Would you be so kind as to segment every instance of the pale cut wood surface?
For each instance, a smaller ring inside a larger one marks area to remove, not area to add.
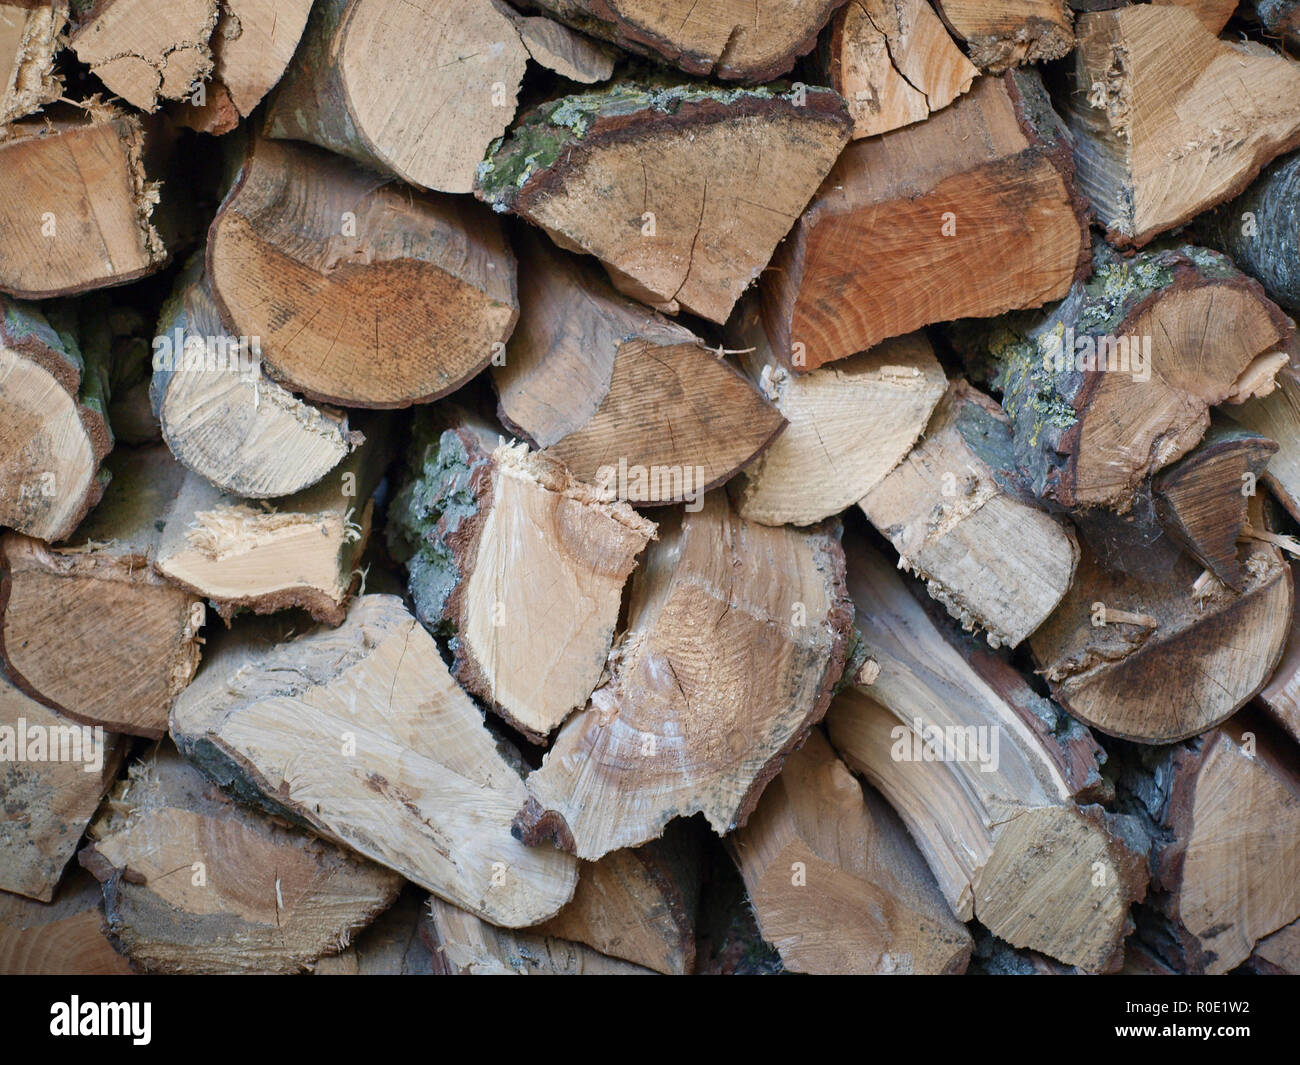
[[[436,963],[440,974],[452,975],[654,975],[652,970],[603,955],[586,946],[530,931],[497,927],[435,897],[430,900]]]
[[[398,874],[236,804],[167,744],[133,765],[90,827],[90,843],[79,859],[102,883],[108,927],[117,945],[145,971],[168,973],[290,973],[301,971],[322,955],[336,952],[397,897],[402,881]]]
[[[830,741],[852,769],[863,774],[898,811],[919,845],[953,913],[963,922],[974,918],[1005,941],[1094,972],[1118,967],[1123,940],[1131,929],[1128,907],[1145,893],[1146,869],[1138,852],[1127,844],[1099,807],[1077,805],[1073,797],[1095,789],[1097,747],[1051,721],[1050,708],[1006,664],[988,655],[981,659],[942,630],[909,591],[893,565],[864,542],[848,542],[849,590],[857,607],[856,624],[867,654],[880,666],[873,683],[846,687],[837,697],[827,718]],[[930,742],[932,759],[913,757],[920,743]]]
[[[70,35],[70,48],[111,91],[136,108],[152,113],[161,100],[174,100],[186,95],[211,73],[213,63],[208,41],[219,17],[219,0],[169,0],[165,4],[150,0],[98,0]]]
[[[153,218],[160,191],[147,161],[147,148],[157,129],[131,114],[100,106],[87,115],[67,108],[9,125],[0,141],[0,291],[34,300],[132,281],[163,267],[169,255]]]
[[[873,349],[805,374],[793,373],[776,358],[760,321],[756,301],[746,300],[733,323],[732,346],[744,352],[740,357],[746,372],[788,422],[783,432],[732,483],[730,491],[739,515],[758,523],[808,525],[832,516],[859,501],[906,455],[923,431],[932,410],[943,395],[946,379],[927,338],[919,333],[881,343]]]
[[[768,787],[748,824],[730,839],[764,938],[776,946],[787,970],[817,974],[939,974],[963,972],[970,957],[970,935],[951,914],[927,866],[896,815],[874,794],[866,795],[819,730],[813,730],[804,746],[788,759],[780,775]]]
[[[529,802],[518,821],[526,840],[554,839],[587,860],[658,837],[671,819],[699,812],[720,835],[744,823],[768,780],[824,711],[843,666],[851,621],[843,587],[842,553],[832,530],[799,531],[752,524],[733,514],[723,493],[711,493],[700,512],[666,516],[633,581],[626,630],[611,655],[609,680],[594,692],[588,708],[566,721],[540,768],[528,777]]]
[[[54,0],[48,3],[32,3],[27,0],[5,0],[0,6],[0,125],[31,113],[58,98],[62,91],[61,78],[53,71],[53,58],[57,50],[57,40],[66,23],[69,7],[68,0]]]
[[[339,629],[315,629],[287,643],[258,638],[247,623],[209,652],[204,668],[172,709],[171,732],[182,752],[220,781],[285,812],[314,831],[396,871],[413,882],[499,925],[520,928],[552,917],[572,897],[577,879],[576,860],[549,847],[526,847],[511,835],[511,821],[528,794],[517,772],[501,754],[478,709],[446,670],[433,639],[392,595],[366,595],[355,601]]]
[[[227,334],[206,282],[201,254],[187,264],[161,313],[156,333],[170,345],[155,354],[155,371],[150,383],[151,404],[160,424],[162,436],[179,461],[220,489],[245,498],[274,498],[292,495],[318,482],[359,444],[362,435],[350,429],[347,414],[304,402],[267,375],[260,364],[260,354]],[[209,337],[226,344],[225,350],[208,352]],[[196,346],[192,356],[183,351],[185,343]],[[176,360],[169,366],[163,356]]]
[[[1300,144],[1300,66],[1254,43],[1221,41],[1185,7],[1139,5],[1117,11],[1091,13],[1080,16],[1067,118],[1075,134],[1074,151],[1080,190],[1087,195],[1112,242],[1139,246],[1242,190],[1272,158]]]
[[[348,599],[361,580],[360,561],[370,534],[373,511],[372,496],[390,456],[383,427],[375,422],[376,433],[317,485],[274,502],[244,499],[224,492],[189,470],[166,513],[157,549],[157,568],[163,576],[205,598],[228,620],[241,607],[263,614],[298,606],[309,611],[318,619],[335,625],[342,620]]]
[[[1045,621],[1070,588],[1080,552],[1070,527],[1036,506],[1027,491],[1008,481],[1015,474],[1010,424],[997,404],[962,380],[951,383],[915,449],[861,500],[861,509],[900,554],[899,566],[925,581],[928,592],[968,629],[983,629],[991,646],[1017,646]]]
[[[1068,54],[1074,46],[1071,12],[1065,0],[935,0],[937,9],[945,21],[965,43],[976,65],[997,74],[1014,65],[1056,59]]]
[[[834,17],[827,45],[827,73],[831,86],[845,98],[854,121],[854,140],[873,136],[924,120],[969,90],[979,71],[959,49],[927,0],[850,0]]]
[[[0,795],[4,796],[5,819],[0,820],[0,891],[14,892],[47,903],[54,898],[59,881],[104,793],[111,786],[126,750],[118,735],[94,730],[53,712],[0,677]]]

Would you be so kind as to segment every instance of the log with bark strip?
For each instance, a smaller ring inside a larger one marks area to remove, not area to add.
[[[828,172],[850,135],[851,119],[837,93],[808,86],[718,90],[707,85],[634,82],[546,103],[526,114],[479,168],[475,193],[499,211],[511,211],[545,230],[560,246],[596,255],[621,291],[671,314],[683,309],[718,323],[725,322],[739,297],[761,272]]]
[[[79,854],[80,863],[102,883],[108,930],[123,952],[144,971],[173,973],[294,972],[347,945],[351,936],[392,903],[402,887],[399,875],[257,812],[239,807],[167,743],[146,759],[133,763],[128,777],[112,792],[90,830],[90,844]]]
[[[513,118],[529,58],[583,83],[604,80],[612,71],[611,56],[550,20],[523,17],[499,0],[414,0],[395,9],[383,0],[317,0],[295,60],[274,98],[267,119],[267,135],[314,143],[420,187],[460,194],[471,190],[477,167],[490,143],[504,133]]]
[[[115,451],[107,461],[114,478],[104,497],[65,546],[53,547],[13,532],[0,539],[0,654],[12,679],[32,695],[75,720],[114,731],[157,738],[165,732],[171,702],[191,681],[200,658],[198,633],[205,621],[205,606],[197,596],[163,578],[156,569],[163,525],[157,518],[168,510],[184,479],[184,472],[161,447]]]
[[[802,373],[875,346],[879,341],[957,317],[985,317],[1062,298],[1076,276],[1086,276],[1088,248],[1082,208],[1073,191],[1066,138],[1036,72],[979,80],[969,93],[923,123],[849,145],[763,276],[763,317],[774,352],[785,366]],[[1026,202],[1035,204],[1032,216],[1025,215]]]
[[[863,511],[899,552],[899,566],[925,580],[928,592],[968,629],[984,629],[991,646],[1016,646],[1041,625],[1070,589],[1078,559],[1077,542],[1067,525],[1041,510],[1015,471],[1010,423],[997,404],[963,381],[955,381],[933,413],[922,440],[901,463],[859,502]]]
[[[1076,29],[1079,41],[1073,57],[1072,90],[1066,99],[1080,189],[1087,195],[1109,239],[1123,246],[1140,246],[1243,190],[1270,160],[1300,144],[1300,68],[1269,49],[1252,42],[1220,40],[1189,8],[1178,6],[1138,5],[1080,16]]]
[[[467,383],[503,348],[516,322],[515,262],[495,219],[467,204],[431,194],[421,194],[315,147],[254,137],[208,234],[206,277],[223,322],[234,337],[257,339],[269,375],[309,398],[349,406],[392,408],[430,401]]]
[[[1119,782],[1128,807],[1142,819],[1153,840],[1151,898],[1137,911],[1138,935],[1156,955],[1180,972],[1225,973],[1248,959],[1258,941],[1295,921],[1300,914],[1300,778],[1295,769],[1295,746],[1257,715],[1243,714],[1185,744],[1140,750],[1122,769]]]
[[[967,344],[993,361],[993,383],[1013,424],[1015,460],[1037,496],[1070,509],[1105,507],[1121,512],[1129,510],[1144,479],[1188,453],[1209,428],[1211,405],[1239,403],[1270,391],[1292,332],[1291,323],[1255,282],[1235,269],[1226,256],[1188,245],[1123,258],[1098,243],[1092,276],[1072,286],[1068,297],[1045,314],[1014,315],[974,330],[979,339]]]
[[[583,707],[600,680],[615,631],[625,582],[655,531],[655,524],[639,516],[631,507],[575,479],[561,463],[521,446],[493,441],[490,429],[466,420],[444,429],[431,418],[415,427],[409,463],[413,477],[393,502],[388,521],[393,550],[406,562],[417,616],[429,630],[450,636],[457,679],[533,742],[540,743],[574,710]]]
[[[896,807],[923,852],[953,913],[964,922],[973,917],[1002,940],[1093,972],[1119,966],[1131,903],[1142,898],[1146,889],[1145,849],[1129,823],[1087,803],[1107,796],[1096,762],[1101,750],[1089,734],[1032,691],[1018,673],[991,653],[963,645],[956,633],[927,614],[889,562],[864,541],[848,543],[850,585],[863,644],[878,668],[870,684],[853,684],[840,693],[828,717],[829,738],[850,767],[863,774]]]
[[[168,260],[178,225],[161,192],[171,140],[159,122],[143,120],[136,114],[98,103],[81,110],[63,106],[4,127],[0,142],[0,291],[33,300],[122,284],[161,270]]]

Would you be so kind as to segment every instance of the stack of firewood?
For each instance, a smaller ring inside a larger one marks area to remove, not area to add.
[[[1300,550],[1300,61],[1300,4],[1294,0],[743,0],[0,0],[0,972],[633,973],[1300,972],[1300,651],[1291,560]]]

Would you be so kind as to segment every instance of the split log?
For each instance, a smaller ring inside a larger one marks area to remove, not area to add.
[[[599,257],[619,290],[670,314],[682,308],[717,323],[725,322],[738,298],[764,268],[849,139],[851,122],[841,98],[830,90],[801,86],[784,94],[770,89],[722,90],[707,86],[619,84],[607,89],[548,102],[526,114],[479,168],[475,194],[499,211],[511,211],[544,229],[560,246]],[[763,189],[763,203],[753,201],[754,189]]]
[[[560,846],[588,860],[659,837],[672,818],[702,812],[714,831],[722,835],[745,823],[764,787],[823,714],[845,665],[852,610],[844,593],[842,554],[834,528],[807,532],[756,525],[734,515],[722,493],[710,493],[699,512],[666,514],[655,542],[633,579],[626,631],[611,655],[609,680],[593,693],[589,707],[565,723],[541,767],[528,777],[529,800],[516,822],[523,839],[536,842],[553,837]]]
[[[629,961],[667,975],[686,975],[694,970],[696,952],[695,925],[700,893],[699,847],[692,845],[697,841],[679,825],[669,829],[664,839],[652,841],[638,848],[615,851],[594,863],[581,863],[577,890],[572,901],[555,917],[534,929],[540,934],[585,945],[605,955]]]
[[[157,125],[101,105],[83,112],[63,108],[6,126],[7,137],[0,139],[0,290],[23,298],[40,299],[130,282],[164,267],[169,255],[164,238],[172,235],[166,209],[160,208],[159,183],[166,141]]]
[[[1056,59],[1068,55],[1074,46],[1071,12],[1064,0],[1014,0],[993,4],[985,0],[936,0],[938,11],[952,31],[966,43],[972,59],[977,66],[993,73],[1000,73],[1016,65]]]
[[[1300,206],[1300,154],[1293,154],[1268,166],[1240,196],[1197,220],[1196,232],[1206,243],[1227,253],[1241,269],[1260,281],[1271,298],[1294,315],[1300,313]]]
[[[962,380],[952,383],[931,418],[923,439],[908,456],[861,500],[862,511],[899,551],[899,566],[925,581],[928,592],[968,629],[985,629],[990,646],[1017,646],[1049,616],[1070,588],[1080,553],[1072,531],[1057,518],[1041,510],[1016,475],[1010,423],[997,404]]]
[[[535,0],[533,4],[578,30],[612,42],[630,51],[672,64],[690,74],[753,83],[769,81],[789,72],[798,58],[810,51],[831,14],[845,0],[786,0],[752,5],[731,0],[708,0],[703,4],[686,0]]]
[[[963,648],[957,633],[933,620],[888,561],[862,542],[848,543],[849,583],[863,644],[880,669],[872,684],[847,687],[836,699],[827,718],[831,742],[850,767],[865,776],[899,812],[925,856],[953,913],[963,922],[975,918],[1001,939],[1091,972],[1117,967],[1124,939],[1130,929],[1129,907],[1144,894],[1147,873],[1126,821],[1106,815],[1097,805],[1077,806],[1106,796],[1096,766],[1101,750],[1086,732],[1033,692],[1009,664],[972,644]]]
[[[395,904],[372,922],[339,954],[320,958],[312,971],[317,975],[434,975],[434,958],[431,943],[431,920],[428,895],[408,884]]]
[[[416,615],[428,630],[450,636],[457,680],[533,742],[540,743],[574,710],[583,707],[601,678],[618,619],[624,584],[656,528],[625,503],[614,501],[572,477],[562,464],[518,445],[490,443],[489,433],[468,422],[442,430],[437,420],[425,419],[416,426],[408,463],[414,476],[395,499],[389,512],[389,534],[395,555],[407,563]]]
[[[1295,749],[1260,718],[1247,712],[1185,745],[1141,751],[1142,758],[1126,764],[1120,780],[1135,809],[1146,817],[1155,845],[1152,854],[1152,897],[1138,915],[1139,936],[1165,961],[1183,972],[1226,973],[1248,959],[1257,941],[1300,917],[1300,777],[1293,767]]]
[[[208,43],[218,19],[218,0],[174,0],[162,5],[146,0],[98,0],[86,8],[75,4],[76,24],[70,36],[69,47],[111,91],[139,110],[153,112],[162,100],[176,100],[190,93],[212,70],[212,55]]]
[[[395,596],[369,595],[356,599],[339,629],[317,629],[286,643],[267,642],[280,629],[245,623],[209,649],[203,670],[172,707],[171,732],[182,752],[225,788],[402,874],[406,879],[506,928],[533,925],[556,914],[572,897],[577,879],[577,861],[549,847],[527,847],[511,836],[511,819],[527,798],[523,781],[499,752],[477,708],[450,675],[433,640]]]
[[[504,363],[491,368],[503,424],[560,461],[581,481],[599,484],[602,472],[659,471],[678,475],[647,478],[644,494],[618,493],[637,503],[682,502],[724,482],[771,443],[783,429],[782,417],[730,363],[707,349],[694,333],[616,294],[593,266],[559,251],[540,235],[527,234],[515,245],[520,256],[520,320],[510,341]]]
[[[1259,434],[1228,423],[1215,423],[1192,452],[1155,476],[1152,485],[1155,509],[1164,528],[1174,540],[1210,570],[1223,584],[1240,592],[1244,579],[1237,558],[1237,542],[1248,522],[1247,505],[1256,483],[1278,445]]]
[[[442,975],[652,975],[652,970],[603,955],[583,945],[529,931],[516,931],[492,925],[461,909],[434,897],[431,901],[432,940],[435,952],[435,973]]]
[[[923,332],[887,341],[870,350],[804,374],[793,374],[775,357],[762,325],[756,300],[747,299],[739,311],[733,341],[746,371],[789,423],[783,432],[731,483],[731,497],[740,516],[764,524],[810,525],[839,513],[865,496],[912,448],[944,391],[946,378]]]
[[[163,438],[179,461],[227,493],[254,499],[288,496],[317,483],[361,442],[361,434],[350,430],[347,414],[311,406],[268,377],[261,367],[260,342],[243,344],[225,331],[204,275],[202,258],[196,255],[186,266],[160,316],[154,346],[154,375],[149,389]]]
[[[114,451],[106,463],[114,477],[104,497],[65,547],[53,547],[22,535],[6,534],[0,542],[4,573],[0,588],[0,654],[11,679],[28,693],[72,719],[113,731],[156,738],[166,732],[168,711],[176,695],[189,683],[199,663],[198,631],[204,622],[204,606],[196,596],[163,579],[154,569],[160,535],[159,515],[165,513],[183,478],[183,471],[159,448]]]
[[[54,898],[60,878],[100,800],[115,778],[126,747],[116,734],[76,724],[37,702],[0,677],[0,795],[4,796],[5,819],[0,820],[0,890],[18,893],[46,903]]]
[[[966,929],[952,916],[931,874],[899,819],[875,793],[864,792],[818,729],[814,730],[805,745],[788,759],[780,775],[767,788],[748,824],[730,839],[764,938],[777,946],[787,971],[821,974],[945,974],[965,971],[972,943]]]
[[[29,976],[44,975],[129,975],[132,971],[129,961],[114,949],[107,936],[102,905],[102,894],[98,883],[84,870],[76,869],[63,878],[52,903],[41,903],[12,894],[0,893],[0,974]]]
[[[906,334],[928,324],[963,317],[986,317],[1064,297],[1073,279],[1087,272],[1088,244],[1082,208],[1071,189],[1069,156],[1056,118],[1036,73],[979,80],[970,92],[923,123],[848,146],[763,277],[763,316],[776,356],[795,371],[805,371],[870,348],[886,338]]]
[[[1055,697],[1069,713],[1103,732],[1142,743],[1171,743],[1205,731],[1231,715],[1261,689],[1279,662],[1290,625],[1293,597],[1291,574],[1276,546],[1254,541],[1243,546],[1239,560],[1243,584],[1239,594],[1217,581],[1197,560],[1184,555],[1167,575],[1145,578],[1105,571],[1085,549],[1071,589],[1053,616],[1030,638],[1030,645]]]
[[[979,72],[957,47],[927,0],[856,0],[841,8],[833,18],[822,63],[830,86],[846,99],[854,122],[853,139],[877,135],[926,119],[933,111],[939,111],[968,90]]]
[[[317,0],[297,54],[269,107],[266,130],[271,137],[308,141],[420,187],[455,193],[470,192],[475,172],[490,143],[503,134],[513,118],[529,52],[507,13],[491,0],[416,0],[396,8],[384,0]],[[400,87],[401,106],[394,106],[395,87]]]
[[[53,63],[59,36],[66,24],[69,11],[68,0],[53,0],[47,3],[33,3],[28,0],[3,0],[0,4],[0,126],[37,111],[60,97],[63,88],[60,76],[54,72]]]
[[[211,79],[193,92],[186,103],[170,110],[174,119],[201,132],[219,135],[234,129],[242,118],[248,117],[284,73],[304,32],[313,0],[220,0],[218,20],[208,43],[213,63]]]
[[[107,403],[105,367],[87,364],[73,335],[57,332],[36,306],[0,298],[0,374],[5,382],[0,397],[0,524],[31,536],[52,541],[66,539],[103,494],[106,478],[99,466],[112,447],[112,435],[104,415]]]
[[[1235,421],[1271,440],[1279,446],[1262,475],[1262,480],[1273,495],[1293,518],[1300,521],[1300,343],[1294,335],[1286,346],[1288,361],[1276,373],[1274,391],[1259,394],[1224,411]]]
[[[1125,260],[1098,242],[1093,277],[1072,287],[1069,297],[1043,315],[1015,315],[994,324],[978,343],[997,365],[993,382],[1013,423],[1016,461],[1036,495],[1072,510],[1100,506],[1126,513],[1145,478],[1186,454],[1208,430],[1210,406],[1266,394],[1285,355],[1277,351],[1292,335],[1284,313],[1266,298],[1258,284],[1236,270],[1223,255],[1191,246],[1147,252]]]
[[[1289,630],[1280,662],[1259,694],[1259,702],[1275,722],[1289,733],[1296,741],[1300,743],[1300,612],[1293,609]],[[1293,588],[1300,582],[1300,576],[1297,572],[1298,563],[1292,559],[1290,563]]]
[[[1121,246],[1139,246],[1244,190],[1268,161],[1300,144],[1300,68],[1253,42],[1220,41],[1187,7],[1138,5],[1117,10],[1080,15],[1066,119],[1074,134],[1073,145],[1080,190],[1088,196],[1109,240]]]
[[[206,275],[222,318],[234,336],[259,338],[267,372],[307,398],[359,407],[402,407],[441,397],[474,377],[504,345],[517,319],[514,259],[495,220],[449,198],[418,193],[314,147],[256,138],[210,228]]]
[[[362,579],[360,564],[370,534],[374,504],[372,497],[391,455],[386,431],[376,425],[371,439],[356,450],[327,477],[310,488],[275,502],[248,500],[224,493],[198,474],[187,473],[165,517],[156,555],[157,570],[172,582],[207,599],[227,622],[241,607],[262,614],[296,607],[307,610],[318,620],[332,625],[342,622],[349,598]]]
[[[133,764],[90,827],[90,842],[78,859],[102,884],[109,932],[123,952],[146,971],[177,974],[293,973],[346,946],[351,936],[396,899],[402,883],[397,874],[236,804],[166,744],[145,760]]]

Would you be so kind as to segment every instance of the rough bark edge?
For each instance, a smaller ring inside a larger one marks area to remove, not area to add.
[[[391,402],[364,401],[355,397],[340,397],[314,391],[300,386],[291,380],[275,363],[275,355],[263,353],[261,368],[271,380],[308,402],[350,409],[401,410],[434,402],[464,387],[490,365],[493,355],[490,344],[486,353],[463,377],[432,393]],[[213,279],[213,251],[217,230],[247,180],[255,141],[249,138],[234,178],[220,204],[206,232],[203,259],[204,274],[223,329],[233,336],[243,335]],[[427,269],[443,272],[441,268],[424,260],[402,260],[416,262]],[[515,262],[509,241],[503,235],[503,244],[509,260]],[[510,332],[518,321],[519,309],[516,302]],[[320,151],[327,151],[317,145],[312,145]],[[388,183],[399,179],[393,177]]]
[[[1254,689],[1226,712],[1208,723],[1194,727],[1191,731],[1170,737],[1152,738],[1129,735],[1091,721],[1072,707],[1069,700],[1060,690],[1060,682],[1047,679],[1052,697],[1069,715],[1107,736],[1146,746],[1164,746],[1189,741],[1218,727],[1255,699],[1272,678],[1285,652],[1289,631],[1289,625],[1271,659],[1271,663]],[[1246,595],[1236,597],[1230,605],[1216,615],[1216,621],[1239,611],[1247,601]],[[1293,600],[1295,594],[1291,569],[1278,551],[1277,555],[1283,579],[1290,588]],[[1145,651],[1149,645],[1145,642],[1114,665],[1127,662]],[[1250,596],[1268,593],[1278,581],[1273,581],[1254,590]],[[1193,625],[1180,631],[1174,639],[1180,639]]]

